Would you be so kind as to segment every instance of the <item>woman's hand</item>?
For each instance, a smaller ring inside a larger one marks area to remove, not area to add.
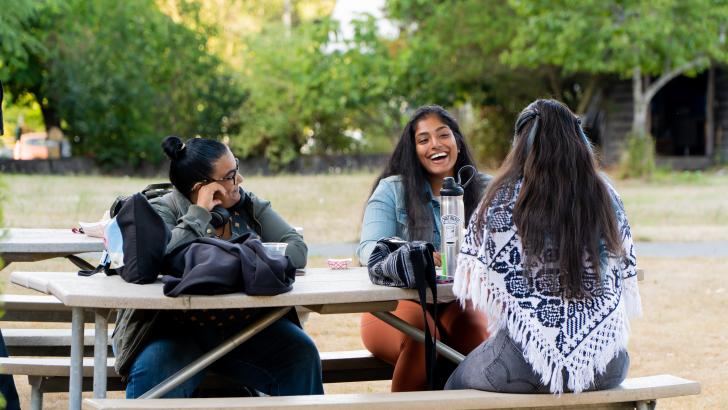
[[[211,182],[211,183],[200,185],[197,192],[195,204],[210,211],[216,206],[222,203],[221,199],[225,193],[224,187],[219,182]]]
[[[433,257],[435,265],[435,266],[440,267],[441,267],[442,263],[441,260],[441,256],[440,252],[433,252]]]

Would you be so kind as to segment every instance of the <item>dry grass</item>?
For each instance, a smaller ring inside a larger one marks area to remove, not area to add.
[[[624,201],[638,241],[679,241],[728,240],[728,196],[723,193],[728,184],[728,177],[725,173],[703,174],[682,173],[663,175],[655,182],[648,184],[641,181],[614,181]],[[345,174],[333,176],[301,176],[249,177],[243,182],[243,187],[271,201],[276,210],[293,224],[303,226],[306,240],[311,243],[357,242],[364,205],[374,179],[375,174]],[[76,225],[79,220],[88,221],[98,220],[117,195],[126,195],[138,191],[148,184],[161,181],[149,179],[75,176],[35,176],[13,175],[4,177],[7,195],[4,205],[6,226],[21,227],[47,227],[66,228]]]
[[[720,319],[728,310],[728,259],[670,259],[640,258],[639,263],[647,272],[645,281],[640,284],[645,316],[634,322],[630,346],[632,362],[629,376],[637,376],[668,373],[700,381],[703,393],[699,396],[661,401],[660,408],[721,408],[728,402],[728,331]],[[723,193],[728,185],[728,175],[702,175],[689,180],[679,176],[648,184],[639,181],[617,182],[638,240],[665,241],[728,240],[728,197]],[[314,243],[350,242],[357,240],[363,206],[374,175],[252,177],[246,180],[244,187],[272,201],[274,206],[286,219],[304,227],[307,241]],[[131,193],[154,181],[128,178],[5,176],[8,194],[5,208],[7,225],[19,227],[70,227],[80,220],[96,220],[117,195]],[[305,327],[322,351],[362,349],[357,315],[312,315]],[[12,270],[74,270],[67,261],[59,259],[34,263],[16,263],[2,270],[0,279],[5,281]],[[389,381],[327,385],[326,392],[350,392],[389,391]],[[47,394],[46,409],[67,408],[66,394]],[[24,405],[29,402],[29,388],[25,377],[16,377]],[[34,293],[29,290],[9,284],[7,293]],[[323,266],[323,258],[312,258],[308,266]],[[112,392],[109,397],[122,397],[120,392]]]
[[[311,243],[357,242],[364,206],[374,179],[374,174],[348,174],[335,176],[298,176],[252,177],[244,179],[243,187],[261,197],[271,201],[277,212],[294,225],[304,227],[305,240]],[[16,227],[40,227],[69,228],[77,225],[79,221],[98,221],[117,196],[130,194],[139,191],[149,184],[162,181],[149,179],[75,176],[71,177],[13,175],[4,177],[4,181],[7,186],[7,197],[4,204],[5,216],[5,226]]]

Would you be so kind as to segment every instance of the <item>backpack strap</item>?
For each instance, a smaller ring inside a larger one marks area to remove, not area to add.
[[[101,257],[99,264],[93,269],[83,269],[78,271],[78,275],[86,277],[91,276],[100,272],[104,271],[108,277],[116,274],[118,273],[113,269],[110,269],[111,260],[106,250],[104,250]]]
[[[155,184],[151,184],[144,188],[141,192],[147,199],[150,199],[165,195],[167,193],[174,187],[171,183],[157,183]]]
[[[424,318],[425,344],[425,359],[428,387],[429,390],[434,390],[436,361],[437,356],[436,347],[437,339],[436,337],[438,316],[437,307],[437,290],[435,268],[433,256],[434,248],[432,244],[427,243],[425,246],[421,246],[414,248],[410,251],[410,258],[415,278],[415,282],[419,297],[420,304],[422,308]],[[432,294],[433,306],[432,315],[434,328],[431,332],[427,319],[427,289],[429,288]]]

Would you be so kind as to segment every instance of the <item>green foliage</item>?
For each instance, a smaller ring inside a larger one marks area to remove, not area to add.
[[[502,53],[503,60],[513,66],[537,67],[547,65],[559,67],[567,73],[585,72],[618,74],[629,77],[635,67],[640,67],[642,72],[649,75],[658,75],[672,67],[678,67],[699,57],[709,57],[722,61],[728,60],[728,51],[721,41],[721,30],[725,30],[725,23],[728,19],[728,2],[711,0],[663,0],[659,1],[643,0],[626,1],[616,0],[587,0],[576,2],[561,0],[541,0],[523,1],[511,0],[510,4],[521,22],[515,28],[515,35],[508,49]]]
[[[473,122],[463,126],[481,161],[495,165],[509,148],[513,120],[521,109],[537,97],[560,98],[579,113],[585,113],[604,76],[628,76],[636,66],[646,76],[656,76],[689,62],[728,61],[728,52],[721,35],[728,20],[728,3],[724,0],[641,0],[621,1],[511,0],[507,2],[472,0],[387,0],[386,14],[401,29],[396,39],[380,38],[373,18],[356,21],[354,38],[342,39],[336,22],[326,18],[336,3],[332,0],[272,0],[268,2],[221,2],[214,0],[116,1],[50,0],[19,0],[5,4],[0,19],[0,74],[17,103],[35,98],[46,126],[59,125],[74,139],[75,150],[106,164],[160,160],[159,140],[166,134],[228,138],[238,154],[266,157],[278,168],[304,153],[351,153],[390,149],[408,115],[419,105],[436,103],[457,111],[471,106]]]
[[[620,178],[638,178],[640,177],[649,179],[655,171],[655,145],[652,136],[648,134],[630,133],[627,137],[627,145],[620,158],[618,174]]]
[[[710,185],[711,181],[709,175],[699,170],[692,171],[688,170],[682,171],[677,171],[671,167],[657,166],[652,176],[651,182],[667,185],[681,184],[694,186],[705,185]]]
[[[692,75],[707,67],[710,61],[728,62],[728,49],[725,45],[725,32],[728,19],[728,2],[724,0],[656,0],[587,0],[576,2],[561,0],[510,0],[509,3],[518,18],[514,36],[509,45],[501,54],[502,61],[514,68],[532,68],[544,67],[557,72],[556,78],[571,75],[586,75],[588,85],[596,83],[600,74],[617,75],[625,78],[633,76],[634,112],[633,133],[644,133],[643,113],[648,109],[651,97],[668,81],[678,74]],[[624,156],[628,169],[623,169],[623,175],[632,175],[636,172],[652,172],[654,155],[653,148],[645,146],[637,134],[628,137],[628,148]],[[642,76],[655,76],[653,85],[643,85]],[[580,101],[578,105],[580,110],[587,106],[588,101]],[[642,152],[652,155],[648,158],[634,157]],[[591,98],[592,92],[583,92],[582,98]]]
[[[295,159],[303,147],[313,153],[355,152],[362,148],[358,141],[346,135],[348,130],[362,129],[373,130],[387,126],[386,114],[382,119],[380,108],[385,106],[393,90],[387,75],[389,65],[387,48],[375,36],[375,21],[371,19],[359,22],[353,39],[335,43],[338,25],[331,20],[323,19],[288,28],[281,24],[270,23],[263,32],[250,39],[245,56],[246,65],[242,81],[251,96],[236,114],[241,132],[231,137],[232,146],[246,156],[263,155],[271,161],[272,166],[279,167]]]
[[[15,67],[22,67],[28,65],[30,53],[38,53],[43,50],[43,46],[33,35],[30,31],[30,23],[35,16],[40,3],[35,0],[4,0],[2,4],[0,15],[0,80],[7,81],[10,73]]]
[[[142,161],[157,161],[161,159],[160,140],[165,135],[224,137],[229,130],[226,124],[228,114],[244,100],[244,93],[218,58],[210,54],[205,47],[209,30],[202,24],[194,30],[177,23],[161,12],[153,2],[138,0],[119,2],[108,0],[94,1],[70,0],[59,4],[46,1],[38,11],[31,32],[45,47],[30,54],[27,66],[15,65],[9,85],[17,94],[31,93],[41,105],[46,126],[63,125],[66,132],[74,138],[75,151],[93,157],[109,167],[122,163],[136,164]],[[194,15],[194,7],[185,2],[181,12]]]
[[[69,132],[75,136],[79,151],[95,156],[102,163],[112,165],[121,162],[136,163],[141,160],[156,161],[161,158],[160,139],[166,135],[221,137],[225,134],[224,118],[244,97],[218,59],[206,52],[206,34],[203,30],[195,31],[175,23],[148,1],[134,0],[123,2],[103,0],[90,3],[80,0],[70,3],[69,11],[60,17],[56,26],[65,28],[59,37],[60,46],[50,65],[49,95],[57,102],[61,115],[69,125]]]
[[[474,118],[470,121],[460,121],[464,132],[476,156],[478,163],[490,169],[495,169],[499,167],[502,159],[506,156],[511,147],[511,140],[508,136],[507,130],[511,129],[514,120],[509,113],[497,106],[485,106],[474,113]]]
[[[513,35],[515,24],[513,12],[507,3],[470,0],[456,1],[450,0],[434,2],[414,0],[389,0],[388,5],[389,13],[403,29],[399,39],[401,52],[402,67],[398,77],[397,88],[413,108],[422,104],[434,103],[448,107],[456,107],[466,104],[472,105],[477,123],[464,126],[466,135],[478,153],[480,161],[490,165],[498,163],[504,157],[512,137],[512,124],[518,112],[536,97],[547,94],[545,83],[541,74],[529,69],[514,70],[500,63],[499,56]]]

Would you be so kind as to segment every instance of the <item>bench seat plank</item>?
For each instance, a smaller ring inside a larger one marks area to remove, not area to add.
[[[34,357],[10,357],[6,358],[0,358],[0,373],[5,374],[36,376],[63,376],[68,377],[70,373],[70,358],[66,357],[62,358]],[[94,357],[86,357],[83,361],[83,376],[88,377],[93,377],[93,369]],[[119,377],[114,370],[115,358],[107,358],[107,374],[111,377]]]
[[[14,346],[32,347],[41,346],[71,346],[71,329],[42,329],[44,328],[22,329],[11,328],[3,330],[3,335],[7,347]],[[93,346],[95,329],[84,329],[84,346]],[[108,335],[110,337],[114,330],[109,328]]]
[[[524,408],[569,406],[580,407],[599,404],[642,401],[697,394],[701,391],[699,383],[669,375],[660,375],[628,379],[618,388],[602,391],[559,395],[544,394],[534,395],[495,393],[472,390],[430,391],[395,393],[345,394],[309,396],[242,398],[180,399],[133,400],[103,399],[85,399],[84,404],[91,409],[160,409],[167,408],[186,409],[247,409],[270,408],[305,409],[335,408],[340,409],[385,409],[400,410],[406,408],[431,409],[493,409],[517,407]]]
[[[322,370],[325,383],[348,382],[374,380],[386,380],[391,379],[392,367],[365,350],[321,352]],[[37,357],[10,357],[8,358],[0,358],[0,374],[7,374],[52,377],[67,377],[70,373],[70,357],[41,358]],[[93,358],[84,358],[83,367],[84,377],[91,377],[93,373]],[[115,359],[110,357],[107,361],[107,374],[110,379],[120,377],[113,369]]]

